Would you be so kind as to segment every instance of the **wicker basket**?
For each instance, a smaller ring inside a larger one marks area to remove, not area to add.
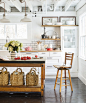
[[[23,73],[21,68],[17,68],[16,71],[15,71],[11,74],[10,81],[11,85],[14,86],[20,86],[24,85],[24,71]],[[21,72],[18,71],[19,69],[20,71]]]
[[[38,75],[36,73],[36,68],[31,68],[30,72],[28,74],[27,72],[26,79],[26,85],[31,86],[37,86],[38,84]]]
[[[4,85],[2,86],[4,86],[8,85],[9,81],[9,72],[7,72],[7,68],[5,67],[3,67],[1,71],[0,69],[0,86]]]

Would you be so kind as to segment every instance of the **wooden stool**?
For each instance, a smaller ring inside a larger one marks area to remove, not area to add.
[[[56,78],[55,82],[54,89],[56,88],[56,84],[59,84],[60,86],[60,90],[59,91],[61,94],[61,88],[62,86],[66,86],[67,89],[67,86],[72,86],[71,87],[71,91],[73,91],[71,79],[70,72],[71,66],[72,68],[73,57],[74,53],[70,54],[71,53],[65,53],[65,65],[54,65],[54,67],[58,69],[57,72]],[[60,83],[57,83],[58,76],[60,69],[61,71]],[[66,61],[69,60],[70,60],[70,65],[68,66],[66,65]],[[68,70],[69,77],[68,79],[66,76],[66,72]],[[62,77],[63,70],[65,73],[65,77]],[[64,80],[66,81],[64,82],[63,83],[65,83],[65,85],[62,85],[62,84],[62,80]],[[70,83],[69,85],[68,85],[66,79],[67,81],[69,79]],[[63,79],[63,78],[64,78],[65,79]]]

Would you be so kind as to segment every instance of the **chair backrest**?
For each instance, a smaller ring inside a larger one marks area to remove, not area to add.
[[[69,53],[65,52],[65,65],[68,59],[69,61],[70,59],[70,64],[72,68],[72,65],[74,53]]]

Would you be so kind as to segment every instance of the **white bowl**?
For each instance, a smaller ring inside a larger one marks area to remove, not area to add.
[[[69,25],[75,25],[74,21],[66,21],[66,24]]]
[[[62,22],[57,22],[56,25],[62,25]]]
[[[46,23],[46,25],[52,25],[52,23]]]

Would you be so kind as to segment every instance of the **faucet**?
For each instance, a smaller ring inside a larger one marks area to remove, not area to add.
[[[6,43],[9,42],[9,36],[7,36],[6,39]]]

